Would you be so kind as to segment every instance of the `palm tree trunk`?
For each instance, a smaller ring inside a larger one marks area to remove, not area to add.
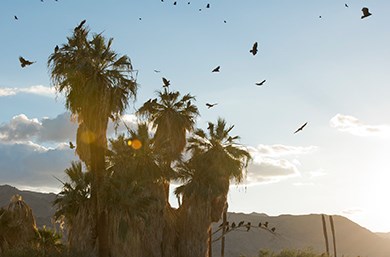
[[[210,226],[208,233],[208,257],[212,257],[212,227]]]
[[[326,226],[325,216],[324,214],[320,215],[322,216],[322,220],[323,230],[325,240],[326,252],[327,256],[329,256],[329,247],[328,238]]]
[[[336,244],[335,234],[335,230],[334,226],[333,217],[331,216],[329,217],[330,219],[331,228],[333,240],[334,252],[334,257],[337,257]]]

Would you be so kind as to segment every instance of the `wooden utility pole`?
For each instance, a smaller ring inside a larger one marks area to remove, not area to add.
[[[325,215],[323,214],[321,215],[322,217],[323,230],[325,241],[325,243],[327,256],[329,256],[329,247],[328,238],[326,226]]]
[[[225,236],[227,221],[227,206],[228,206],[226,202],[225,207],[223,213],[223,220],[222,231],[221,248],[221,257],[224,257],[225,241]]]
[[[208,232],[208,257],[212,257],[212,228],[210,225]]]
[[[334,257],[337,257],[336,245],[335,230],[334,225],[333,218],[332,216],[328,217],[330,218],[330,222],[332,234],[333,239],[334,253]]]

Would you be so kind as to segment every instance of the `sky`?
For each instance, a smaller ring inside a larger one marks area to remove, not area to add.
[[[123,119],[131,126],[136,123],[135,110],[162,88],[162,76],[171,81],[171,89],[194,95],[201,115],[197,120],[197,127],[205,129],[208,121],[215,122],[220,116],[233,126],[232,135],[240,135],[240,143],[248,148],[253,158],[245,182],[240,185],[232,184],[228,197],[229,211],[250,213],[257,212],[270,215],[322,213],[345,216],[373,232],[389,232],[390,198],[390,114],[390,87],[390,35],[388,31],[390,2],[386,0],[320,0],[314,1],[294,0],[235,0],[178,0],[175,6],[172,0],[100,0],[42,0],[1,0],[0,5],[1,56],[0,61],[0,184],[9,184],[23,189],[58,192],[62,184],[55,178],[65,179],[64,171],[77,156],[69,147],[69,141],[75,141],[77,125],[72,122],[64,104],[64,96],[54,92],[46,62],[56,45],[64,44],[76,26],[85,18],[92,33],[102,33],[107,38],[114,38],[112,48],[120,54],[129,56],[138,75],[139,90],[135,101],[131,101]],[[19,55],[36,63],[24,68],[19,65]],[[368,7],[372,15],[361,20],[362,7]],[[254,42],[258,42],[258,53],[254,56],[249,52]],[[217,66],[221,66],[219,74],[210,72]],[[293,132],[306,122],[306,126],[301,132]],[[205,103],[219,103],[209,110]],[[254,85],[265,79],[263,87]],[[112,125],[108,133],[115,136]]]

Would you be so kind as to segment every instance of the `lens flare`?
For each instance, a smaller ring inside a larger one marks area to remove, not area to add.
[[[137,139],[132,139],[134,140],[128,140],[127,143],[129,147],[130,145],[133,149],[137,150],[141,148],[142,146],[142,145],[141,141]]]

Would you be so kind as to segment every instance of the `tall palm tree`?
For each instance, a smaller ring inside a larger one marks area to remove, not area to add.
[[[190,159],[179,166],[178,177],[185,183],[176,189],[174,193],[183,195],[183,201],[182,205],[179,209],[179,233],[181,239],[179,245],[179,256],[206,256],[208,233],[211,223],[219,220],[226,204],[227,195],[229,188],[230,180],[234,180],[238,182],[242,181],[248,164],[251,158],[250,154],[242,147],[235,142],[239,137],[229,135],[234,126],[227,127],[225,120],[219,118],[216,124],[208,123],[208,135],[201,129],[197,129],[194,134],[188,141],[189,143],[187,149],[192,155]]]
[[[89,40],[89,30],[83,26],[74,30],[73,35],[67,38],[68,42],[64,44],[49,57],[48,62],[52,82],[58,92],[64,92],[66,97],[66,106],[77,118],[79,125],[77,136],[77,151],[81,159],[86,162],[94,176],[92,186],[92,197],[95,202],[97,219],[96,223],[99,257],[108,257],[107,235],[105,228],[107,223],[105,213],[101,211],[99,197],[99,187],[103,179],[105,168],[105,154],[107,146],[106,131],[109,118],[116,121],[125,110],[128,105],[128,98],[136,96],[137,85],[132,75],[133,70],[130,59],[126,55],[120,56],[111,49],[113,39],[106,40],[101,34],[94,34]]]
[[[169,181],[172,177],[170,166],[173,161],[180,159],[182,153],[185,148],[187,142],[186,139],[187,132],[193,131],[196,118],[199,114],[197,107],[191,102],[195,100],[195,97],[189,94],[187,94],[180,98],[180,93],[177,91],[170,91],[166,88],[163,89],[165,90],[157,92],[157,98],[148,100],[137,112],[139,116],[147,118],[148,122],[150,122],[155,130],[154,139],[154,147],[159,156],[164,167],[166,180],[165,189],[166,198],[168,199],[169,187]]]

